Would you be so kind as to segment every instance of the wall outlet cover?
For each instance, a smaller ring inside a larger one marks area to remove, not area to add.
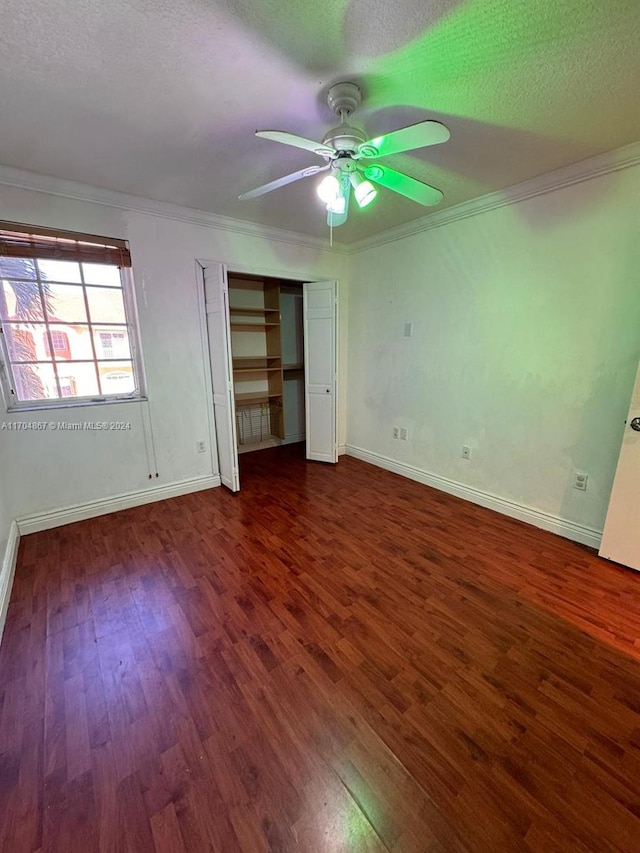
[[[583,472],[575,472],[574,477],[574,488],[578,490],[585,491],[587,490],[588,480],[588,474]]]

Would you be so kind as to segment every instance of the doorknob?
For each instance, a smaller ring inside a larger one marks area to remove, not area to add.
[[[640,432],[640,417],[634,417],[630,422],[630,427],[634,430]]]

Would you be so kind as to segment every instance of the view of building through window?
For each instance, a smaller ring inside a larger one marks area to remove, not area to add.
[[[26,258],[0,257],[0,311],[7,362],[8,379],[17,402],[50,401],[65,398],[92,398],[127,396],[135,393],[138,387],[126,313],[121,272],[118,267],[105,264]]]

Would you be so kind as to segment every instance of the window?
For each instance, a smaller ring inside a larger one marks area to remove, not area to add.
[[[70,359],[71,355],[68,336],[65,332],[57,331],[47,331],[43,332],[43,340],[47,357],[50,357],[50,339],[57,359],[63,358]]]
[[[143,396],[142,374],[130,270],[130,257],[125,241],[0,222],[0,349],[2,385],[8,408],[15,409],[139,399]]]

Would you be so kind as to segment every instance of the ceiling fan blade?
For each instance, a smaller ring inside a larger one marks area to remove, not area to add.
[[[359,150],[363,157],[383,157],[445,142],[450,138],[450,131],[438,121],[426,120],[374,138],[360,145]]]
[[[437,205],[444,197],[441,191],[403,173],[396,171],[385,166],[373,165],[365,168],[364,173],[368,179],[425,206]]]
[[[250,191],[244,193],[239,196],[240,201],[255,198],[276,189],[306,177],[312,176],[320,172],[325,171],[330,168],[330,164],[323,166],[312,166],[290,174],[270,182]]]
[[[334,148],[284,131],[268,130],[258,130],[255,134],[256,136],[278,142],[313,152],[321,156],[327,157],[335,155],[336,151]]]

